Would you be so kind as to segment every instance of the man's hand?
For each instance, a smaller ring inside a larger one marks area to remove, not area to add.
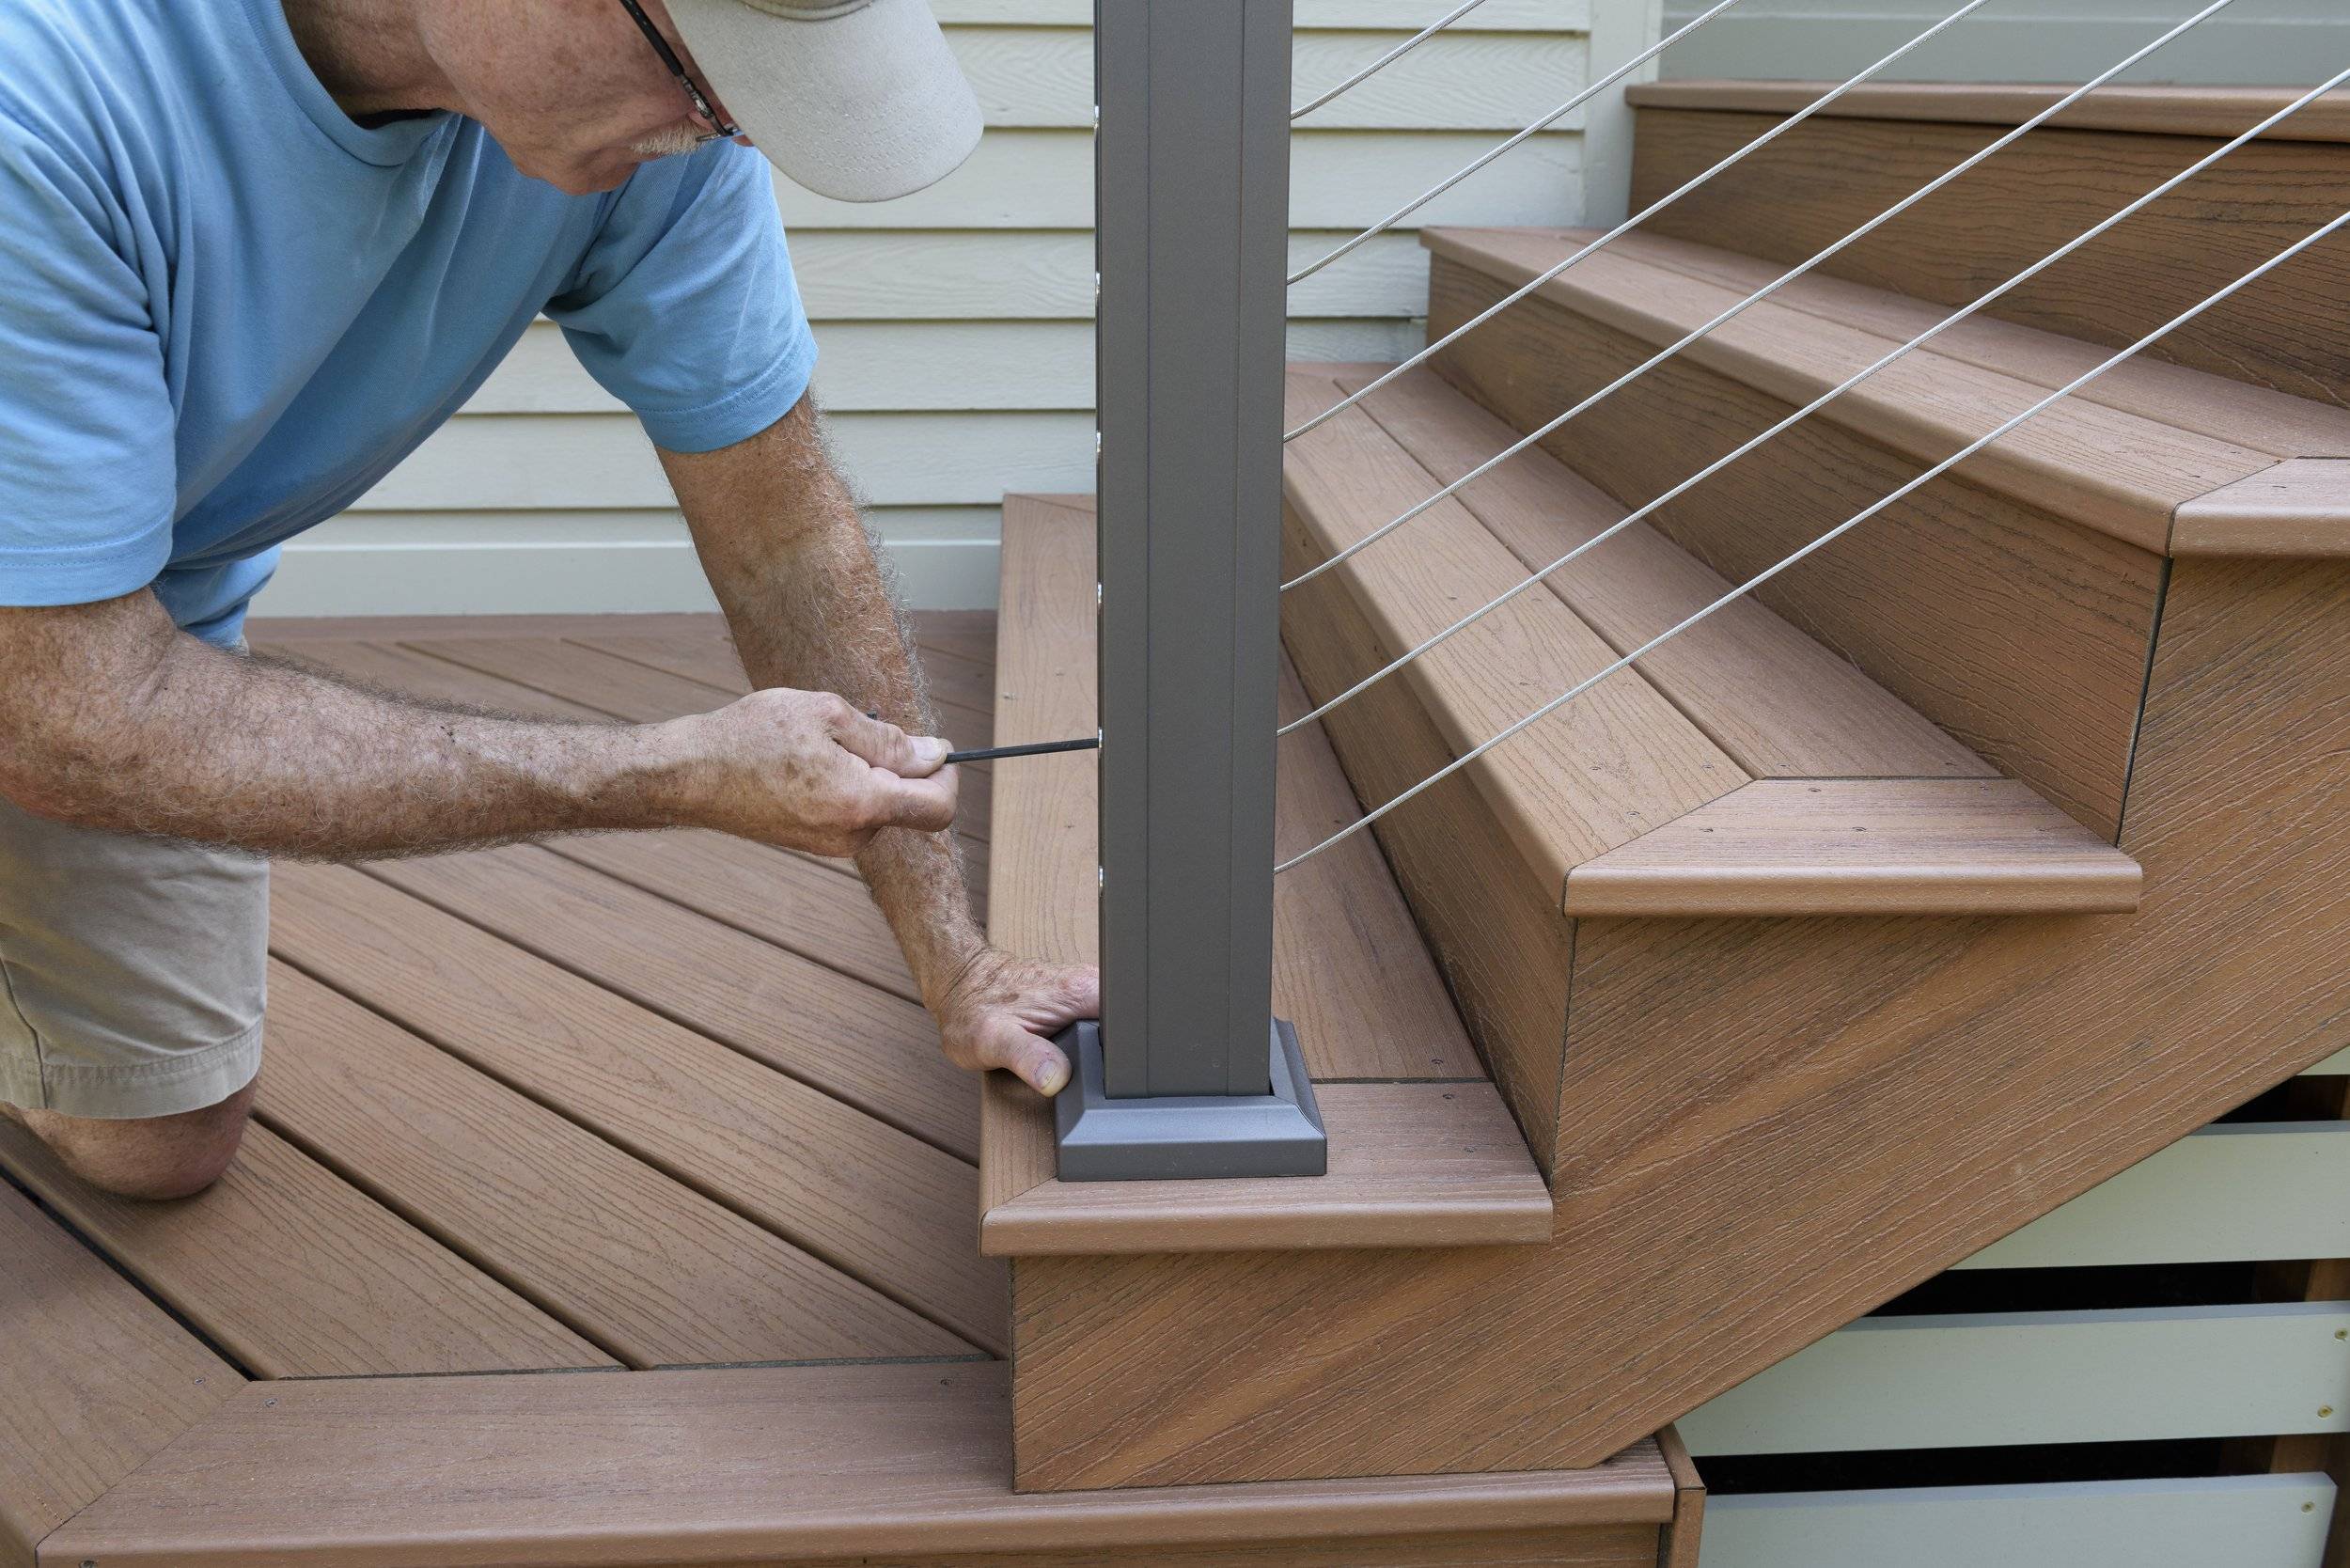
[[[956,770],[942,767],[948,745],[942,739],[910,736],[897,726],[866,716],[836,694],[766,688],[710,713],[686,716],[664,726],[681,759],[676,820],[784,847],[838,857],[864,850],[881,829],[896,826],[933,833],[951,825],[957,804]]]
[[[1073,1021],[1099,1016],[1099,973],[1092,965],[1055,964],[1019,958],[992,947],[981,947],[954,973],[936,997],[925,998],[940,1024],[945,1052],[952,1062],[968,1070],[1010,1070],[1043,1096],[1057,1094],[1069,1081],[1072,1065],[1049,1037]]]

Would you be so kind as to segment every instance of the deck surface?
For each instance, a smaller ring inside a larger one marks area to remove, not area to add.
[[[22,1130],[0,1126],[0,1169],[58,1225],[102,1253],[236,1371],[255,1380],[526,1371],[992,1358],[1007,1344],[1004,1266],[978,1254],[975,1086],[946,1062],[895,945],[852,867],[702,833],[585,838],[360,867],[281,863],[274,870],[270,1020],[256,1128],[236,1168],[207,1195],[162,1207],[114,1201],[75,1183]],[[526,713],[647,720],[720,706],[747,684],[715,616],[255,623],[255,645],[420,696]],[[953,613],[923,618],[923,652],[951,740],[987,744],[994,617]],[[964,832],[977,879],[985,864],[987,769],[965,770]]]

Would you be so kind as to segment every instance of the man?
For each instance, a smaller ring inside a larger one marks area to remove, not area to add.
[[[86,1180],[124,1195],[165,1199],[207,1185],[233,1157],[259,1071],[268,855],[352,858],[438,851],[568,831],[692,825],[857,859],[960,1065],[1006,1068],[1050,1094],[1069,1073],[1048,1035],[1097,1006],[1093,971],[1029,963],[989,948],[968,915],[949,827],[956,798],[887,588],[804,395],[814,355],[760,148],[803,184],[845,199],[876,199],[931,183],[969,153],[978,110],[922,0],[19,0],[0,12],[0,1101]],[[241,622],[283,539],[344,509],[457,409],[540,312],[560,321],[586,368],[637,413],[664,463],[758,692],[714,712],[649,726],[556,723],[420,704],[242,653]]]

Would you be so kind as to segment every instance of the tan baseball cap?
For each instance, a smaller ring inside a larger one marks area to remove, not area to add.
[[[976,148],[984,125],[977,98],[945,39],[926,0],[666,0],[666,9],[711,89],[769,160],[794,181],[821,195],[859,203],[887,199],[921,190],[954,171]]]

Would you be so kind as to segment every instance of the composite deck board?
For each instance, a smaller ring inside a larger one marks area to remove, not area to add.
[[[415,640],[410,646],[455,664],[601,710],[612,716],[639,723],[655,722],[720,708],[748,688],[744,682],[725,689],[580,644],[557,643],[540,637]],[[958,815],[958,835],[976,847],[988,839],[984,793],[980,793]],[[987,744],[983,736],[971,743],[957,735],[956,744]]]
[[[1008,1284],[1002,1266],[979,1257],[976,1228],[977,1173],[969,1164],[351,868],[287,865],[276,870],[274,949],[282,956],[486,1073],[722,1201],[809,1252],[994,1352],[1007,1343]]]
[[[335,673],[418,697],[512,713],[609,723],[616,714],[400,645],[316,637],[292,640],[274,639],[265,635],[255,643],[262,649],[294,655]],[[861,883],[853,864],[845,860],[796,851],[769,848],[766,853],[790,856]],[[985,860],[979,845],[965,843],[969,874],[983,884]],[[982,770],[975,770],[964,786],[966,800],[983,798],[989,786]],[[745,845],[745,854],[756,859],[758,847]]]
[[[667,832],[584,836],[550,840],[548,851],[692,909],[891,994],[918,1002],[919,992],[887,924],[861,880],[806,857],[700,829]]]
[[[242,1398],[56,1534],[54,1560],[127,1568],[560,1568],[854,1556],[892,1562],[932,1554],[1082,1550],[1113,1541],[1152,1560],[1148,1548],[1436,1532],[1663,1524],[1673,1513],[1674,1482],[1652,1442],[1590,1470],[1128,1490],[1039,1497],[1010,1491],[1007,1369],[978,1366],[837,1368],[286,1385],[274,1406]]]
[[[923,1009],[538,847],[520,845],[437,857],[370,864],[365,870],[523,947],[955,1153],[976,1158],[976,1114],[969,1077],[943,1058],[934,1024]]]
[[[249,1129],[235,1165],[205,1193],[166,1205],[116,1199],[72,1177],[28,1131],[0,1121],[0,1165],[255,1375],[265,1378],[614,1367],[614,1359],[260,1125]]]
[[[379,1015],[283,964],[273,964],[267,1067],[258,1108],[267,1123],[633,1366],[972,1355],[966,1342]]]
[[[750,683],[732,643],[722,636],[686,633],[663,635],[616,636],[570,639],[581,646],[626,658],[729,692],[748,691]],[[992,666],[935,649],[916,649],[928,689],[947,721],[950,737],[960,744],[982,745],[992,727]]]
[[[1049,1112],[1004,1074],[990,1074],[984,1099],[984,1245],[1000,1255],[1527,1243],[1548,1236],[1549,1195],[1511,1118],[1474,1054],[1375,844],[1363,835],[1276,881],[1276,1011],[1296,1022],[1331,1138],[1331,1175],[1318,1182],[1139,1182],[1065,1185],[1056,1180]],[[1053,497],[1012,496],[1008,503],[1004,594],[1018,635],[1008,638],[1000,676],[1004,727],[1083,727],[1094,713],[1092,509]],[[1056,957],[1087,960],[1094,954],[1093,770],[1080,759],[1042,758],[1007,782],[1006,830],[995,906],[1014,918],[993,931],[998,943]],[[1277,780],[1277,836],[1284,849],[1301,849],[1359,815],[1354,797],[1318,727],[1308,727],[1285,741]],[[1303,690],[1285,669],[1282,711],[1303,712]]]
[[[244,1382],[241,1374],[8,1184],[0,1184],[0,1372],[7,1392],[0,1400],[0,1566],[31,1568],[42,1539],[226,1400]]]
[[[1840,657],[1750,597],[1734,602],[1640,660],[1639,672],[1756,778],[1991,776],[1996,770]],[[1625,654],[1729,592],[1732,585],[1643,521],[1623,529],[1544,578],[1543,585],[1619,653]],[[1459,502],[1510,549],[1527,573],[1543,571],[1622,521],[1627,510],[1537,445],[1463,487]],[[1363,404],[1371,418],[1429,471],[1432,486],[1456,481],[1519,439],[1515,430],[1424,370],[1392,383]],[[1337,384],[1352,393],[1369,383],[1361,375],[1341,375]]]

